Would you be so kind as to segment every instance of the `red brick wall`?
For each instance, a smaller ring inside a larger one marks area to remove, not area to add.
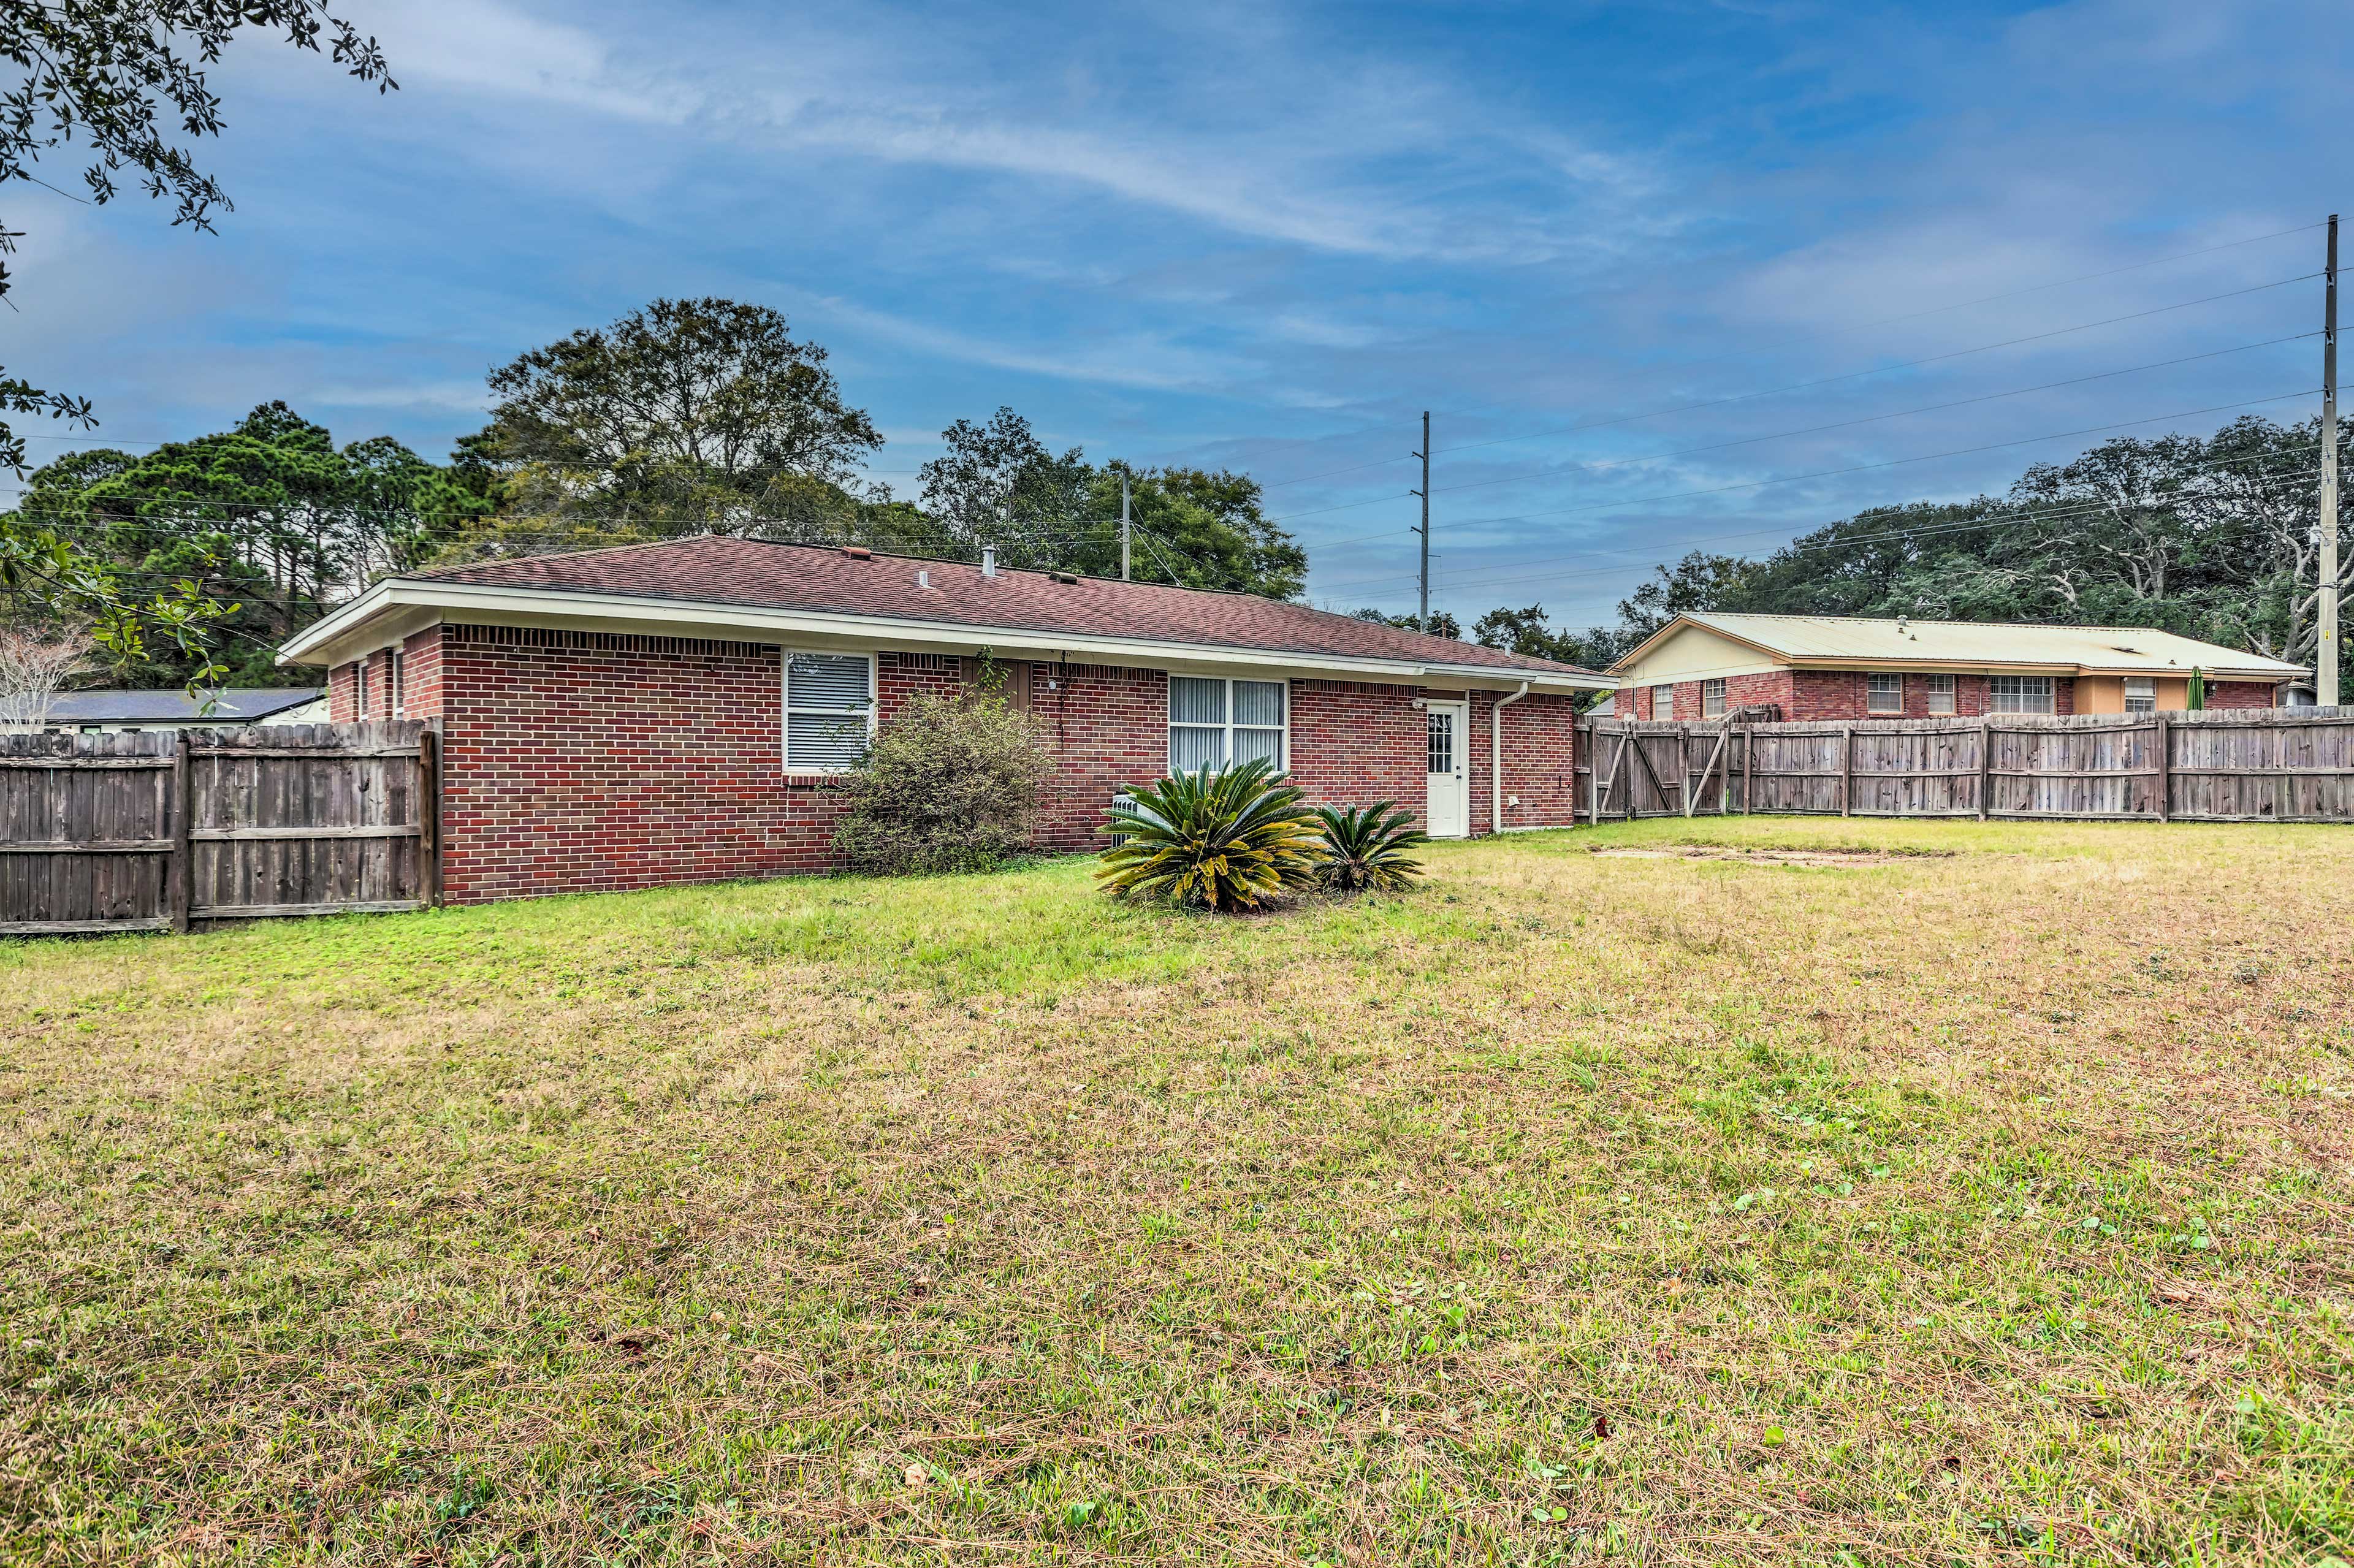
[[[391,650],[381,649],[330,670],[328,683],[329,722],[380,721],[391,717],[389,682]],[[357,673],[363,663],[366,671],[366,699],[364,711],[359,700]],[[439,638],[437,629],[419,636]]]
[[[2240,709],[2272,708],[2275,704],[2274,688],[2271,683],[2262,683],[2219,681],[2210,683],[2206,699],[2209,709]]]
[[[403,647],[408,715],[442,721],[444,895],[458,903],[826,870],[842,803],[832,776],[782,773],[779,650],[769,644],[454,625],[414,635]],[[1056,760],[1041,819],[1041,847],[1082,853],[1101,847],[1097,830],[1114,790],[1158,779],[1167,763],[1167,677],[1161,671],[1043,662],[1029,666],[1029,701]],[[1420,814],[1426,804],[1426,722],[1417,688],[1322,681],[1291,683],[1291,759],[1295,775],[1317,801],[1359,805],[1387,798]],[[1505,710],[1506,790],[1522,798],[1505,821],[1522,827],[1570,821],[1574,795],[1570,699],[1532,695]],[[876,657],[879,714],[887,721],[918,691],[958,692],[964,672],[955,657],[885,652]],[[1489,829],[1488,718],[1492,694],[1472,694],[1469,748],[1474,832]],[[352,663],[330,671],[331,712],[338,721],[356,717]],[[370,718],[388,707],[388,652],[370,655]]]
[[[1502,708],[1503,791],[1506,798],[1501,826],[1511,828],[1572,824],[1575,814],[1575,774],[1573,750],[1575,702],[1569,696],[1532,694]],[[1485,794],[1474,803],[1475,815],[1484,821],[1490,800]],[[1475,758],[1484,754],[1487,738],[1484,730]]]
[[[1056,758],[1047,799],[1042,805],[1039,838],[1044,848],[1087,853],[1104,847],[1097,832],[1114,794],[1123,788],[1150,783],[1167,772],[1169,680],[1163,672],[1116,666],[1034,662],[1030,676],[1030,706]]]
[[[355,693],[357,662],[348,662],[330,669],[327,681],[328,717],[330,723],[353,723],[356,717]]]
[[[761,644],[458,625],[445,629],[440,657],[445,896],[457,903],[823,870],[839,800],[828,777],[781,773],[779,651]]]
[[[1425,711],[1413,704],[1426,694],[1420,688],[1323,680],[1295,680],[1290,683],[1291,772],[1312,803],[1360,808],[1386,800],[1422,817],[1427,803],[1427,722]]]

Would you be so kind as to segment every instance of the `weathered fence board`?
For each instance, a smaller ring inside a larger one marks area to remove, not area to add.
[[[187,927],[191,921],[424,906],[438,895],[438,736],[425,722],[257,726],[122,735],[0,736],[0,934]]]
[[[1746,724],[1587,720],[1577,727],[1577,795],[1585,821],[1718,813],[2093,820],[2354,822],[2354,709],[2306,708],[2118,715],[2020,715]]]

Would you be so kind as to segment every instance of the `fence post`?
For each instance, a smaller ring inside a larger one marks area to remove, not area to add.
[[[1754,808],[1755,736],[1754,726],[1744,725],[1744,737],[1743,768],[1744,782],[1744,816],[1752,814]]]
[[[1991,718],[1982,717],[1979,728],[1980,751],[1978,794],[1978,819],[1983,822],[1989,818],[1989,792],[1992,779],[1991,758]]]
[[[2157,811],[2160,822],[2170,821],[2170,736],[2168,720],[2161,714],[2154,714]]]
[[[192,896],[191,807],[193,799],[191,743],[188,732],[182,728],[175,733],[175,748],[170,779],[172,827],[171,845],[166,863],[166,901],[173,931],[184,935],[189,930]]]
[[[1599,758],[1598,754],[1599,727],[1597,722],[1589,722],[1583,726],[1573,726],[1574,766],[1575,755],[1582,754],[1585,757],[1588,778],[1587,814],[1589,824],[1598,827]],[[1585,742],[1582,747],[1577,745],[1580,738]]]
[[[418,787],[419,881],[419,902],[433,908],[440,905],[440,865],[439,734],[429,726],[419,734],[418,758]]]
[[[1842,818],[1850,817],[1854,758],[1854,725],[1847,724],[1842,726],[1842,769],[1840,777],[1840,813]]]

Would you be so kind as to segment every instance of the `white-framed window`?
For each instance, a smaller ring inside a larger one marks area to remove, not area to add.
[[[1903,677],[1901,673],[1872,673],[1867,675],[1867,713],[1876,715],[1902,715],[1903,711]]]
[[[368,660],[366,655],[362,655],[355,664],[355,718],[365,721],[369,715]]]
[[[2153,714],[2157,711],[2155,676],[2128,676],[2124,678],[2124,700],[2125,711],[2129,714]]]
[[[1652,687],[1652,716],[1655,721],[1669,721],[1674,719],[1674,688],[1670,683]]]
[[[2051,714],[2054,711],[2053,678],[2046,676],[1995,675],[1990,678],[1990,707],[1996,713]]]
[[[1956,713],[1956,683],[1955,675],[1947,673],[1925,675],[1926,712],[1932,715],[1951,715]]]
[[[840,772],[856,766],[865,756],[875,728],[875,661],[871,654],[787,652],[783,659],[784,768],[790,772]]]
[[[1703,719],[1721,717],[1725,714],[1727,704],[1727,680],[1721,678],[1703,681],[1701,684],[1701,715]]]
[[[388,673],[390,705],[390,715],[396,718],[405,716],[407,694],[403,652],[397,649],[390,652]]]
[[[1288,767],[1288,682],[1240,680],[1172,675],[1169,694],[1169,764],[1172,773],[1192,773],[1205,765],[1216,768],[1260,758],[1268,759],[1278,772]]]

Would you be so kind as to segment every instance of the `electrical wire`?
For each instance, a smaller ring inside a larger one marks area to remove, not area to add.
[[[1989,528],[2057,521],[2113,510],[2111,502],[2084,502],[2060,507],[1994,512],[1982,519],[1911,529],[1900,528],[1850,535],[1804,548],[1858,548]],[[1505,572],[1510,575],[1476,580],[1450,580],[1446,586],[1458,589],[1497,585],[1527,578],[1529,568],[1558,561],[1587,559],[1592,549],[1575,556],[1557,556],[1503,567],[1465,567],[1457,574]],[[2219,459],[2181,471],[2187,474],[2209,473],[2294,453],[2318,451],[2319,442],[2309,442],[2240,458]],[[1689,546],[1787,533],[1787,526],[1695,538],[1683,542]],[[1552,581],[1573,577],[1610,575],[1628,569],[1622,564],[1543,574],[1539,580]],[[1330,588],[1371,588],[1417,580],[1412,574],[1395,574],[1383,577],[1343,581]],[[2317,468],[2290,470],[2258,476],[2257,483],[2318,478]],[[1630,556],[1648,552],[1614,552]]]

